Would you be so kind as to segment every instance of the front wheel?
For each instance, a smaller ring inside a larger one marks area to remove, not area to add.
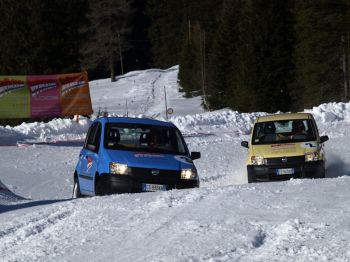
[[[255,183],[256,181],[255,176],[254,174],[251,166],[247,166],[247,182],[250,183]]]
[[[77,177],[74,177],[73,195],[72,196],[73,199],[79,198],[83,197],[82,196],[80,189],[79,181]]]
[[[103,196],[105,194],[104,189],[102,183],[103,182],[99,179],[99,175],[97,174],[96,173],[95,180],[95,195],[98,196]]]
[[[326,171],[324,166],[323,166],[320,176],[320,178],[325,178],[326,176]]]

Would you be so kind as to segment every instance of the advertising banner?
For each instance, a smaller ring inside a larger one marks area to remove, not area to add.
[[[23,118],[37,118],[58,117],[80,115],[89,115],[93,114],[87,73],[78,73],[57,75],[35,76],[0,76],[0,119]]]
[[[26,76],[0,76],[0,119],[21,118],[30,118],[30,95],[28,87],[26,81]]]
[[[60,95],[57,78],[57,76],[53,75],[49,75],[45,76],[28,76],[27,78],[28,86],[30,91],[31,107],[31,118],[56,117],[61,116]]]
[[[88,78],[87,73],[76,73],[74,74],[64,74],[58,76],[58,80],[60,87],[60,92],[61,102],[60,100],[62,116],[81,115],[92,115],[92,108],[90,95],[89,91]]]

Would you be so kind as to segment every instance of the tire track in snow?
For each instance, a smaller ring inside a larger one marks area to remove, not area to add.
[[[140,105],[136,111],[136,115],[140,115],[138,114],[144,115],[148,115],[147,113],[154,104],[155,103],[156,95],[156,82],[161,78],[162,74],[160,73],[159,73],[152,82],[151,85],[152,88],[151,89],[149,94],[147,95],[146,102]]]
[[[159,249],[156,245],[157,241],[152,241],[152,239],[156,240],[158,237],[163,235],[165,231],[172,227],[176,227],[182,224],[182,220],[178,217],[181,216],[187,208],[195,202],[199,202],[205,197],[198,191],[191,190],[190,194],[188,190],[176,191],[175,192],[169,191],[161,194],[152,201],[147,202],[141,207],[143,211],[138,218],[133,221],[125,231],[129,234],[127,242],[123,244],[123,249],[122,254],[117,258],[121,261],[163,261],[158,258],[145,256],[150,249],[154,251]],[[135,253],[139,254],[140,259],[135,260]],[[168,241],[173,237],[169,235],[168,237]],[[138,246],[139,247],[136,251],[134,246]]]
[[[44,213],[32,213],[28,216],[24,216],[25,220],[19,222],[15,220],[8,223],[9,227],[5,225],[5,228],[0,228],[0,257],[2,261],[6,261],[6,257],[14,257],[8,260],[16,261],[19,259],[15,257],[16,252],[13,251],[21,250],[24,244],[29,241],[35,244],[35,238],[42,238],[42,234],[46,231],[51,230],[55,231],[60,231],[60,227],[55,228],[57,224],[67,219],[72,215],[73,211],[64,209],[65,210],[59,210],[52,213],[50,211],[53,209],[49,209]],[[33,254],[30,251],[28,255],[35,255],[38,259],[37,254]],[[18,223],[14,225],[14,223]]]

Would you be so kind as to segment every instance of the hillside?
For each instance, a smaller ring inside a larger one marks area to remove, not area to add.
[[[245,169],[246,149],[240,146],[241,141],[248,140],[253,121],[264,112],[246,114],[226,109],[210,112],[203,112],[200,97],[187,99],[178,92],[179,87],[177,79],[178,66],[165,70],[151,70],[131,72],[119,78],[117,82],[112,83],[107,79],[90,82],[92,101],[95,112],[106,109],[110,115],[122,115],[164,118],[164,86],[167,92],[168,106],[175,110],[169,120],[176,124],[183,133],[190,150],[202,152],[202,158],[195,161],[202,185],[199,189],[96,197],[72,200],[72,177],[86,131],[93,119],[81,119],[79,123],[66,119],[56,119],[48,123],[33,123],[12,127],[0,127],[0,261],[328,261],[350,261],[349,231],[350,195],[350,141],[348,132],[350,125],[350,103],[336,103],[324,104],[306,111],[314,114],[321,133],[329,135],[330,139],[326,144],[327,164],[327,178],[319,180],[294,180],[276,183],[246,184]]]

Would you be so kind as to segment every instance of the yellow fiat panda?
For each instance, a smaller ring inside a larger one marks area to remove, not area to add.
[[[307,113],[293,113],[291,114],[279,114],[260,117],[255,122],[251,136],[250,142],[244,141],[240,142],[242,146],[248,148],[247,171],[248,183],[257,182],[283,180],[287,180],[293,178],[325,178],[325,167],[324,142],[328,141],[328,136],[319,136],[318,130],[314,119],[312,115]]]

